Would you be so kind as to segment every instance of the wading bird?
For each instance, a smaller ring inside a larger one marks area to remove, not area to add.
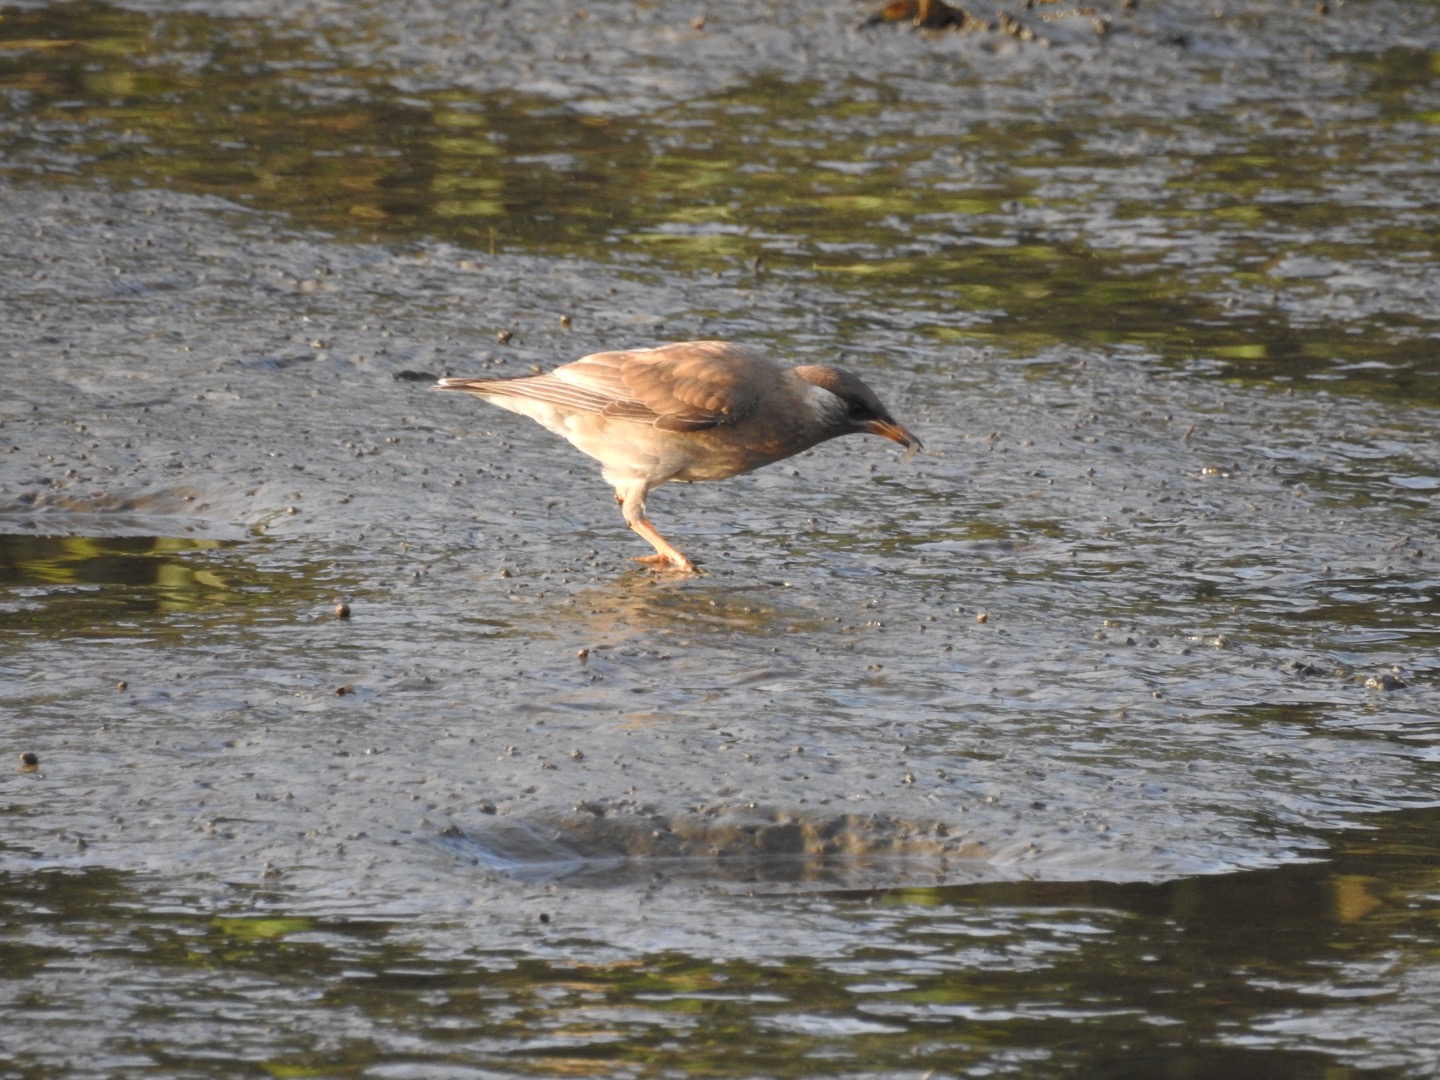
[[[912,454],[922,443],[892,417],[873,391],[859,377],[833,366],[807,365],[786,369],[741,346],[727,342],[697,341],[641,349],[596,353],[537,376],[496,379],[443,378],[435,389],[471,393],[505,409],[528,416],[601,463],[603,476],[614,488],[627,525],[654,546],[655,554],[638,558],[658,567],[694,572],[694,563],[660,536],[646,515],[645,496],[663,483],[722,480],[788,458],[829,439],[848,434],[875,434],[903,445]]]

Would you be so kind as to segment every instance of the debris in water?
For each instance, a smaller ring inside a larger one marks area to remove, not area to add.
[[[990,29],[990,24],[984,20],[977,19],[964,10],[941,0],[895,0],[867,19],[863,25],[868,27],[885,22],[908,22],[925,29],[942,29],[954,27],[964,30]]]

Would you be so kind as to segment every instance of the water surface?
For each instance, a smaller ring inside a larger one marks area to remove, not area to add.
[[[1,253],[0,690],[11,771],[0,775],[0,1059],[16,1076],[625,1075],[1430,1076],[1440,1050],[1436,987],[1437,623],[1433,191],[1436,28],[1434,5],[1268,6],[1217,19],[1207,4],[1106,11],[1110,24],[1018,11],[1050,43],[859,24],[867,9],[674,11],[607,3],[561,18],[541,6],[337,10],[258,3],[12,6],[0,22],[0,198],[15,229]],[[528,371],[607,346],[710,336],[737,338],[800,362],[844,359],[927,444],[910,464],[879,440],[846,440],[726,485],[666,488],[651,500],[658,527],[708,570],[694,579],[651,574],[591,465],[523,420],[424,389],[432,374]]]

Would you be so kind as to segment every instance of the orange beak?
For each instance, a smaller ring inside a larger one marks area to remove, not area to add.
[[[895,442],[905,447],[910,454],[922,448],[920,440],[900,424],[887,420],[874,420],[868,422],[865,427],[866,432],[880,436]]]

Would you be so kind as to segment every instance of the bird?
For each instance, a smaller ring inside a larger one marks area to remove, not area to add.
[[[835,366],[807,364],[786,369],[748,347],[725,341],[688,341],[657,346],[594,353],[539,375],[504,378],[442,377],[432,389],[470,393],[502,408],[529,417],[601,463],[603,478],[613,487],[626,524],[656,550],[636,559],[659,569],[698,573],[695,564],[659,534],[646,514],[646,496],[663,483],[719,481],[783,460],[832,438],[850,434],[875,434],[905,446],[909,459],[922,442],[894,419],[878,397],[858,376]]]

